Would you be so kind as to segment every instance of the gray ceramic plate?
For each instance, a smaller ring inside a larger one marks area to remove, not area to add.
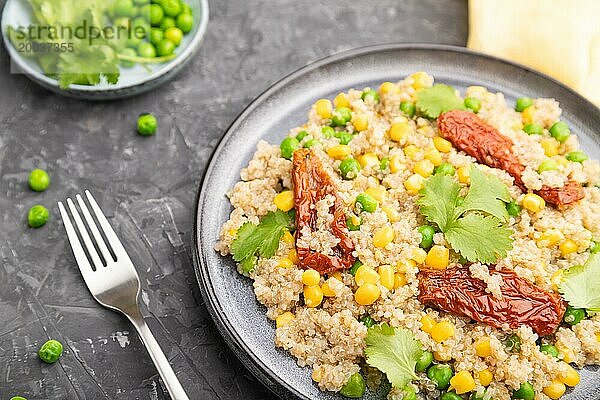
[[[44,87],[57,93],[71,97],[93,100],[107,100],[127,97],[145,92],[155,88],[173,78],[192,57],[199,47],[206,31],[209,17],[209,11],[208,0],[188,0],[194,17],[194,29],[186,35],[176,50],[177,57],[165,63],[149,65],[149,71],[138,65],[132,68],[120,68],[121,72],[118,83],[113,85],[103,82],[96,86],[78,85],[74,84],[65,90],[59,88],[56,80],[45,75],[37,63],[31,59],[23,57],[10,42],[6,34],[8,26],[28,26],[31,20],[30,13],[26,0],[7,0],[4,7],[0,26],[6,48],[11,58],[11,72],[26,74],[30,79]]]
[[[298,367],[292,357],[274,346],[274,324],[265,317],[265,308],[255,300],[251,281],[238,274],[231,257],[222,257],[213,250],[221,226],[228,218],[231,207],[224,194],[239,180],[239,172],[249,161],[260,138],[278,144],[290,128],[303,124],[307,116],[307,110],[316,99],[335,96],[338,92],[401,79],[412,72],[423,70],[432,74],[438,82],[446,83],[462,90],[471,85],[483,85],[494,91],[502,91],[512,103],[518,96],[553,97],[561,103],[564,119],[579,136],[584,149],[596,159],[600,156],[600,135],[596,129],[600,124],[600,110],[576,93],[548,77],[509,62],[476,53],[463,48],[434,45],[393,44],[370,47],[344,52],[311,64],[288,76],[274,85],[254,100],[229,128],[215,151],[198,194],[194,235],[194,243],[197,277],[207,305],[218,328],[228,344],[244,364],[273,392],[285,399],[333,399],[342,397],[334,394],[320,392],[310,379],[310,369]],[[568,400],[597,398],[600,385],[600,374],[586,369],[582,374],[582,383],[563,399]],[[370,399],[385,399],[385,394],[368,394],[364,397]]]

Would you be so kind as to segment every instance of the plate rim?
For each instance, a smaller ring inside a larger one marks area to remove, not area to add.
[[[242,123],[246,116],[263,103],[270,95],[283,87],[289,82],[322,66],[349,58],[380,52],[394,50],[416,50],[438,52],[449,52],[460,53],[483,58],[520,69],[553,83],[600,113],[600,108],[575,90],[554,78],[542,72],[516,62],[460,46],[441,44],[405,42],[392,42],[381,44],[361,46],[334,53],[311,62],[282,77],[259,94],[237,115],[226,129],[211,153],[208,162],[199,182],[195,197],[193,211],[193,228],[191,242],[194,273],[207,309],[220,334],[231,350],[242,363],[263,385],[280,398],[288,398],[291,393],[295,399],[310,400],[275,374],[266,372],[271,371],[260,359],[252,356],[246,343],[239,337],[226,318],[219,313],[215,305],[219,303],[206,276],[207,265],[203,255],[206,246],[212,251],[216,251],[208,244],[203,247],[198,234],[202,228],[201,212],[200,206],[207,190],[207,177],[211,175],[215,167],[215,159],[222,150],[225,143],[235,132],[237,127]]]
[[[131,90],[137,87],[142,87],[151,83],[160,81],[168,74],[181,68],[194,54],[199,47],[207,31],[210,13],[208,0],[198,0],[201,11],[201,16],[198,28],[192,39],[179,55],[172,60],[163,67],[156,70],[153,74],[136,81],[120,86],[101,88],[95,86],[75,84],[70,85],[67,89],[61,89],[58,85],[58,81],[43,74],[33,69],[15,50],[7,36],[5,30],[7,26],[7,21],[6,21],[9,3],[20,0],[7,0],[3,6],[2,13],[0,19],[0,33],[5,48],[10,57],[10,61],[16,63],[17,67],[30,79],[43,86],[51,90],[58,91],[66,95],[72,95],[77,94],[86,96],[96,93],[101,93],[107,95],[114,94]]]

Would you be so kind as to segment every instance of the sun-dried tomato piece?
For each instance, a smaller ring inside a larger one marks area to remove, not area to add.
[[[500,271],[490,269],[490,275],[501,275],[503,283],[499,286],[503,297],[499,299],[486,291],[487,285],[482,280],[475,278],[471,275],[468,267],[461,267],[442,270],[423,269],[418,274],[420,292],[418,298],[421,303],[454,314],[467,317],[500,329],[504,323],[513,329],[523,325],[529,326],[540,336],[551,334],[557,329],[562,320],[565,310],[565,305],[562,299],[556,294],[546,292],[525,279],[518,276],[512,271],[504,269]]]
[[[524,192],[528,191],[522,180],[522,175],[525,168],[512,152],[513,141],[499,133],[498,130],[485,122],[475,114],[467,111],[455,110],[442,114],[438,119],[438,127],[442,136],[450,141],[459,149],[476,158],[478,162],[494,168],[505,170],[514,178],[515,182]],[[536,192],[549,203],[555,205],[566,205],[582,199],[584,195],[583,188],[578,183],[570,181],[563,188],[551,188],[547,186]]]
[[[317,216],[316,203],[329,195],[335,196],[334,204],[330,210],[334,217],[329,229],[334,236],[339,239],[339,243],[334,247],[332,255],[320,253],[309,248],[300,247],[296,244],[300,267],[306,269],[312,268],[323,274],[350,268],[356,259],[352,254],[354,246],[348,234],[344,209],[342,201],[338,194],[337,189],[330,176],[324,169],[318,156],[311,149],[299,149],[294,152],[293,157],[292,175],[296,213],[296,242],[304,227],[308,227],[312,231],[316,231]]]

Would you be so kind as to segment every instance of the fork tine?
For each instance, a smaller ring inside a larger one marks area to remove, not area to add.
[[[67,198],[67,203],[74,219],[77,227],[83,240],[85,246],[89,254],[96,269],[97,271],[104,266],[96,250],[85,226],[76,208],[74,203],[71,198]]]
[[[67,235],[69,241],[76,261],[81,273],[86,281],[88,277],[93,271],[88,259],[83,249],[80,241],[73,226],[66,210],[62,202],[58,202],[59,209]]]
[[[80,195],[77,193],[76,198],[78,203],[82,211],[83,215],[100,250],[107,264],[114,261],[113,257],[106,245],[103,238],[100,233],[97,226],[93,219],[87,206]]]
[[[121,258],[129,258],[126,251],[121,242],[108,221],[100,208],[92,195],[88,190],[85,190],[85,193],[97,219],[99,223],[103,230],[108,242],[112,248],[118,261]]]

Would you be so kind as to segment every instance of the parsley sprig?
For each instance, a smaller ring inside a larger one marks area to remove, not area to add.
[[[505,203],[510,201],[510,197],[507,187],[497,178],[491,175],[486,175],[473,165],[470,172],[471,183],[468,193],[465,197],[460,197],[460,187],[450,176],[439,174],[434,175],[426,181],[418,202],[422,214],[430,222],[436,224],[445,235],[446,239],[453,249],[459,253],[469,261],[474,262],[492,263],[505,256],[512,247],[512,230],[505,225],[508,219]]]
[[[417,94],[417,98],[416,107],[420,114],[428,118],[435,119],[441,114],[448,111],[457,109],[464,110],[466,109],[462,99],[455,94],[455,90],[450,86],[442,84],[436,84],[431,87],[420,90]]]

